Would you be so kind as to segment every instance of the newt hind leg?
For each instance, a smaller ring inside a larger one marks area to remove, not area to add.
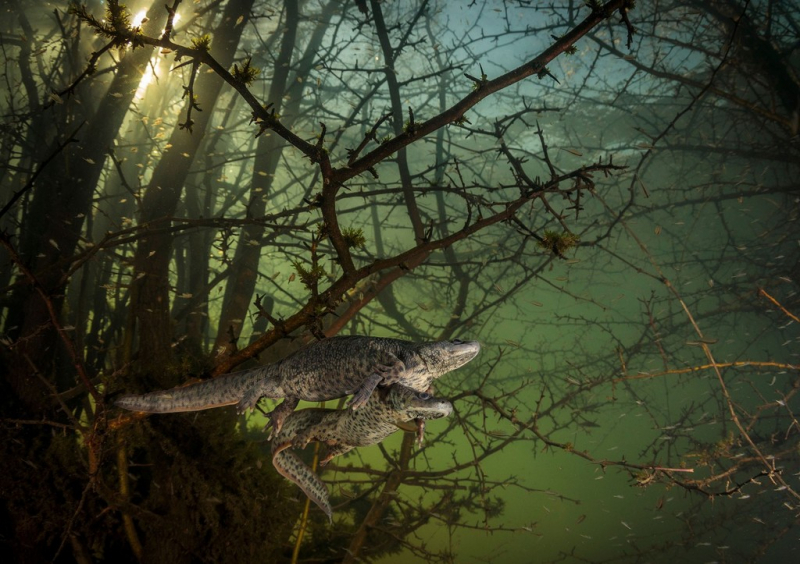
[[[354,448],[352,445],[342,443],[338,443],[338,444],[331,446],[329,444],[326,455],[318,462],[319,466],[324,466],[334,458],[347,452],[348,452]]]

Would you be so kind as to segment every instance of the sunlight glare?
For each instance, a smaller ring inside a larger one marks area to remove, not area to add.
[[[146,93],[147,87],[153,82],[154,76],[154,70],[158,65],[160,61],[157,56],[152,58],[150,62],[146,67],[142,75],[142,78],[134,96],[134,100],[142,100]]]
[[[173,20],[173,28],[175,27],[180,19],[180,14],[176,12],[174,15]],[[167,30],[163,29],[162,29],[162,35]]]
[[[136,14],[132,21],[132,27],[141,27],[145,20],[147,11],[145,10],[141,10],[140,12]]]

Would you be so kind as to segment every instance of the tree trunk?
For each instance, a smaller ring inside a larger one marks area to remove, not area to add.
[[[34,187],[30,207],[25,216],[26,230],[20,245],[20,256],[28,264],[52,302],[56,311],[60,312],[64,297],[64,275],[68,270],[83,227],[85,217],[91,213],[92,197],[99,180],[108,149],[116,138],[144,69],[154,49],[144,47],[126,54],[107,91],[121,96],[105,96],[81,132],[79,145],[63,151]],[[33,370],[32,363],[43,376],[50,372],[56,355],[43,353],[54,351],[57,345],[47,306],[39,294],[26,283],[16,291],[10,307],[6,327],[16,327],[12,333],[18,340],[7,362],[10,383],[23,402],[33,409],[40,405],[44,391]],[[150,10],[151,22],[149,31],[162,28],[167,18],[160,4]],[[73,385],[74,381],[65,373],[56,388]],[[42,364],[42,358],[48,358],[48,364]]]
[[[339,8],[340,1],[331,0],[324,9],[302,57],[296,66],[296,75],[299,80],[292,80],[287,92],[288,75],[299,16],[297,2],[286,1],[287,22],[269,94],[269,100],[284,117],[283,124],[290,129],[298,119],[302,100],[302,92],[333,13]],[[224,305],[220,318],[215,346],[217,353],[231,353],[234,349],[229,334],[239,335],[255,290],[265,228],[257,223],[242,228],[225,294]],[[268,198],[285,142],[276,135],[264,135],[260,138],[255,160],[253,180],[247,211],[249,218],[257,218],[264,215]],[[286,93],[289,100],[282,110],[281,102]]]
[[[139,346],[142,370],[155,376],[155,383],[166,387],[171,383],[160,381],[166,372],[162,370],[171,358],[172,333],[169,302],[170,298],[169,267],[174,237],[169,232],[147,231],[140,240],[134,258],[135,283],[131,304],[138,323]],[[196,156],[224,82],[218,75],[199,71],[194,84],[194,93],[204,111],[192,113],[193,124],[191,133],[176,124],[170,137],[170,148],[156,166],[142,201],[140,224],[146,228],[151,221],[164,218],[168,221],[175,213],[190,166]],[[241,2],[227,2],[220,25],[212,36],[212,53],[221,66],[228,68],[232,65],[236,49],[246,22],[237,23],[238,18],[248,18],[254,0],[245,0]],[[162,228],[169,224],[161,223],[158,227]]]

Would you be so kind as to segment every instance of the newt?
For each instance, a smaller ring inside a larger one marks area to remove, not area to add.
[[[311,441],[318,441],[328,445],[326,456],[320,460],[319,465],[323,466],[336,457],[358,447],[377,444],[396,431],[403,423],[447,417],[452,413],[453,407],[449,401],[433,397],[428,392],[419,392],[400,384],[395,384],[372,393],[364,406],[357,411],[316,408],[304,409],[291,413],[286,419],[281,430],[272,440],[272,456],[273,464],[279,473],[299,486],[306,495],[323,510],[330,520],[332,512],[326,485],[291,449],[304,449]]]
[[[239,413],[254,409],[261,398],[286,399],[268,415],[273,428],[270,437],[279,432],[284,421],[301,400],[317,402],[335,399],[352,394],[350,406],[354,411],[365,405],[376,387],[400,383],[418,392],[428,392],[434,380],[472,360],[480,350],[479,342],[455,340],[418,343],[397,339],[362,336],[338,336],[315,342],[276,363],[232,373],[213,379],[167,390],[124,396],[115,401],[115,405],[128,410],[155,413],[165,413],[194,411],[236,404]]]

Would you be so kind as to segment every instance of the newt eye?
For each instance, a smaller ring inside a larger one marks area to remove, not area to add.
[[[426,392],[423,392],[419,394],[418,397],[423,400],[427,400],[431,398],[431,396],[430,394]]]

